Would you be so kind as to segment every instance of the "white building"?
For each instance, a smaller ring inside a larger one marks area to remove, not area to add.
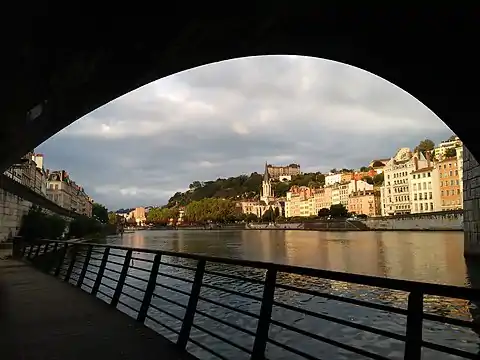
[[[417,169],[427,167],[427,159],[420,153],[414,155],[409,148],[402,148],[397,151],[394,157],[388,161],[384,168],[384,183],[381,189],[381,198],[382,216],[387,216],[401,214],[407,214],[411,213],[411,204],[409,183],[411,172]]]
[[[325,186],[330,186],[341,182],[342,178],[342,174],[340,173],[336,173],[338,174],[330,174],[326,176],[325,177]]]
[[[410,173],[410,198],[412,203],[411,210],[411,214],[441,211],[440,186],[439,174],[438,169],[434,166],[428,166],[424,168],[415,170]]]

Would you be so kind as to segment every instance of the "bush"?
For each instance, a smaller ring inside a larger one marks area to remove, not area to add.
[[[55,240],[61,238],[66,228],[66,221],[58,215],[48,215],[38,207],[32,206],[28,212],[22,217],[22,221],[19,233],[19,236],[23,237],[25,240],[30,241],[38,239],[50,239]]]
[[[69,237],[82,238],[91,235],[102,233],[103,227],[101,223],[95,219],[84,216],[75,218],[75,219],[71,221],[68,235]]]

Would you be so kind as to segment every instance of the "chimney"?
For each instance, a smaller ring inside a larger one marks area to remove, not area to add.
[[[419,170],[418,169],[418,158],[416,155],[414,158],[414,163],[415,171]]]
[[[426,157],[427,163],[427,167],[430,167],[431,158],[430,157],[430,152],[428,151],[426,151]]]

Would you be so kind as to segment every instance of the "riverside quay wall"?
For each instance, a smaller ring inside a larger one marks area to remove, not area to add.
[[[463,210],[454,210],[450,211],[435,212],[420,214],[400,215],[384,217],[375,217],[369,218],[363,222],[370,230],[387,231],[391,230],[396,231],[402,230],[409,231],[463,231]]]

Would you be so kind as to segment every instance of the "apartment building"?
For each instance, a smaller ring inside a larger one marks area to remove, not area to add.
[[[460,200],[460,204],[462,204],[462,209],[463,207],[463,146],[458,146],[460,147],[456,147],[457,168],[458,169],[460,188],[460,196],[461,196]]]
[[[439,191],[439,175],[438,168],[431,164],[427,165],[431,165],[421,169],[416,169],[410,173],[410,198],[412,203],[411,210],[411,214],[422,213],[441,211]]]
[[[411,172],[419,169],[427,167],[428,160],[421,152],[414,154],[407,148],[400,148],[397,152],[387,163],[384,168],[384,183],[381,190],[382,216],[387,216],[411,213],[411,205],[409,181]]]
[[[455,148],[460,147],[463,145],[461,141],[458,137],[453,138],[455,139],[450,140],[442,141],[438,146],[434,148],[434,155],[436,160],[444,160],[446,152],[449,149],[457,149]]]
[[[348,172],[345,172],[341,173],[332,173],[328,175],[325,176],[325,186],[331,186],[338,183],[342,183],[349,182],[354,179],[354,173]]]
[[[463,208],[462,193],[463,187],[461,184],[461,171],[458,167],[458,161],[456,157],[450,157],[438,162],[438,168],[440,184],[440,192],[441,210],[450,210],[461,209]]]
[[[294,217],[303,217],[314,216],[318,214],[318,211],[316,211],[315,190],[311,188],[304,186],[293,186],[290,190],[286,195],[285,210],[285,217],[289,218]]]
[[[330,208],[332,204],[332,188],[330,187],[323,187],[325,188],[321,188],[315,189],[314,199],[315,205],[315,209],[316,215],[322,209],[330,209]]]
[[[301,165],[292,163],[292,164],[285,166],[281,166],[267,165],[268,173],[271,177],[275,179],[279,179],[282,177],[290,177],[301,174],[300,167],[300,166]]]
[[[379,191],[369,190],[365,190],[361,191],[357,191],[350,194],[348,200],[348,206],[347,208],[349,212],[357,214],[363,214],[372,217],[381,215],[381,197]]]

